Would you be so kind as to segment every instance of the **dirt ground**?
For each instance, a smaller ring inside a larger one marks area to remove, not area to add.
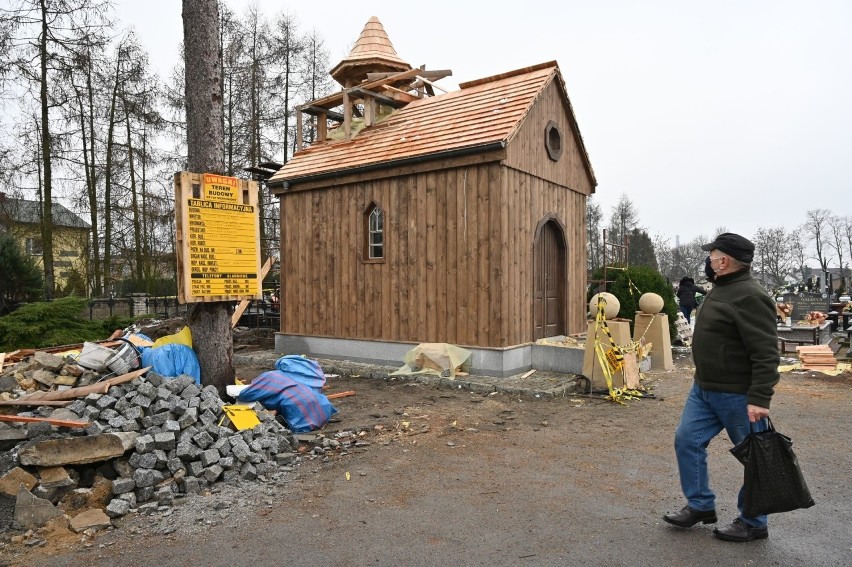
[[[725,543],[712,537],[712,525],[680,530],[661,522],[662,514],[683,506],[671,440],[691,379],[690,360],[678,358],[674,372],[649,372],[645,382],[655,397],[620,405],[584,396],[544,397],[498,393],[489,394],[409,381],[343,376],[329,380],[329,392],[355,390],[357,395],[334,401],[339,412],[322,433],[333,439],[337,432],[361,431],[359,446],[342,454],[334,451],[314,457],[304,453],[300,464],[267,481],[224,487],[149,516],[130,515],[118,521],[118,528],[89,537],[59,529],[45,535],[46,545],[34,548],[11,543],[0,548],[2,565],[280,565],[295,566],[518,565],[852,565],[852,501],[848,490],[852,459],[852,375],[829,377],[816,373],[784,373],[771,410],[777,430],[791,436],[817,505],[812,508],[770,517],[770,539],[744,544]],[[728,524],[736,515],[736,493],[742,478],[742,466],[727,452],[731,445],[723,434],[711,443],[711,481],[717,490],[720,521]],[[268,368],[243,368],[239,372],[249,377]]]

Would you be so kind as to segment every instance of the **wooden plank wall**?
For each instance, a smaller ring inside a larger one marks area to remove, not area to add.
[[[566,320],[568,334],[586,331],[586,306],[585,297],[586,265],[585,196],[579,193],[516,170],[507,169],[507,186],[513,205],[510,210],[510,226],[514,226],[509,239],[508,255],[510,263],[510,275],[506,292],[510,301],[508,318],[513,323],[511,336],[519,343],[533,341],[533,249],[536,227],[539,221],[549,213],[553,213],[565,229],[566,249],[566,264],[568,288],[566,292],[567,313]]]
[[[538,101],[533,106],[516,134],[508,143],[505,163],[511,167],[534,175],[590,196],[594,191],[591,179],[586,168],[580,147],[577,142],[566,106],[556,82],[551,82],[544,90]],[[547,154],[545,143],[545,129],[549,121],[555,122],[561,135],[563,151],[559,161],[552,161]]]
[[[281,194],[282,274],[281,331],[290,334],[399,341],[442,342],[472,346],[510,346],[532,341],[532,254],[535,225],[547,212],[555,212],[567,228],[569,279],[569,332],[582,332],[585,322],[585,270],[584,195],[532,176],[496,163],[435,171],[340,186],[334,188]],[[364,213],[372,202],[380,206],[385,213],[385,262],[363,263]]]

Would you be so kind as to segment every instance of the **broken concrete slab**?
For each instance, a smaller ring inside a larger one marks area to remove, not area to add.
[[[43,421],[39,422],[34,422],[28,423],[26,428],[27,432],[27,436],[29,439],[33,439],[47,435],[49,435],[53,432],[53,428],[50,423]]]
[[[63,467],[59,466],[54,467],[39,467],[38,471],[39,475],[39,481],[40,485],[46,488],[61,488],[75,485],[75,482],[69,475],[67,470]]]
[[[13,375],[4,375],[0,377],[0,392],[12,392],[19,387],[17,380],[15,379]]]
[[[80,533],[88,529],[99,530],[107,528],[111,526],[111,521],[109,517],[103,510],[97,509],[89,509],[73,517],[70,521],[70,527],[75,533]]]
[[[54,372],[60,370],[64,364],[64,359],[56,355],[49,353],[40,351],[36,351],[33,356],[33,361],[39,365],[40,367]]]
[[[0,429],[0,450],[6,449],[8,445],[16,445],[27,438],[27,433],[26,429],[10,428]]]
[[[13,521],[16,498],[5,494],[0,494],[0,533],[4,532],[10,528]]]
[[[49,388],[51,388],[54,384],[56,379],[56,375],[52,372],[44,369],[40,369],[33,372],[32,379],[37,382]]]
[[[28,490],[24,486],[20,486],[17,496],[14,517],[13,526],[22,529],[36,529],[42,526],[52,519],[63,515],[63,512],[49,501],[35,496]]]
[[[68,375],[60,375],[55,377],[54,384],[56,386],[76,386],[78,379],[76,376]]]
[[[68,407],[62,408],[57,408],[52,411],[49,416],[50,418],[55,420],[70,421],[80,420],[81,415],[77,413]],[[82,409],[81,412],[82,415]]]
[[[22,484],[27,490],[31,490],[39,483],[37,478],[23,469],[19,467],[15,467],[0,478],[0,494],[4,494],[12,497],[16,497]]]
[[[19,460],[22,465],[29,466],[54,466],[87,464],[111,459],[120,456],[133,447],[138,434],[137,432],[117,432],[77,437],[52,439],[36,442],[19,450]]]
[[[81,377],[85,371],[84,367],[74,364],[66,364],[60,372],[61,375],[66,376],[71,376],[75,378]]]

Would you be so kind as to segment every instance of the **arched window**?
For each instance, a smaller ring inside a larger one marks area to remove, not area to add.
[[[366,250],[365,258],[371,260],[377,260],[384,259],[384,215],[382,209],[374,203],[371,203],[365,214],[366,224],[366,228],[365,232],[366,240],[365,244]]]

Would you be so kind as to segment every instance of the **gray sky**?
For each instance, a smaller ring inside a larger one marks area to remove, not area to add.
[[[852,215],[852,3],[847,0],[752,0],[703,2],[610,0],[595,2],[572,0],[390,2],[289,2],[256,0],[261,12],[270,17],[286,9],[306,32],[314,28],[325,41],[334,65],[347,55],[369,17],[378,16],[400,56],[414,66],[453,70],[453,76],[438,83],[454,90],[458,83],[552,60],[558,61],[599,183],[595,197],[607,216],[623,193],[638,207],[640,224],[652,235],[660,233],[683,243],[701,235],[711,235],[719,225],[751,237],[758,227],[794,227],[804,222],[807,209],[826,208],[838,215]],[[166,77],[177,60],[182,31],[180,0],[116,0],[118,18],[136,32],[162,76]],[[225,0],[234,11],[242,13],[249,1]]]

